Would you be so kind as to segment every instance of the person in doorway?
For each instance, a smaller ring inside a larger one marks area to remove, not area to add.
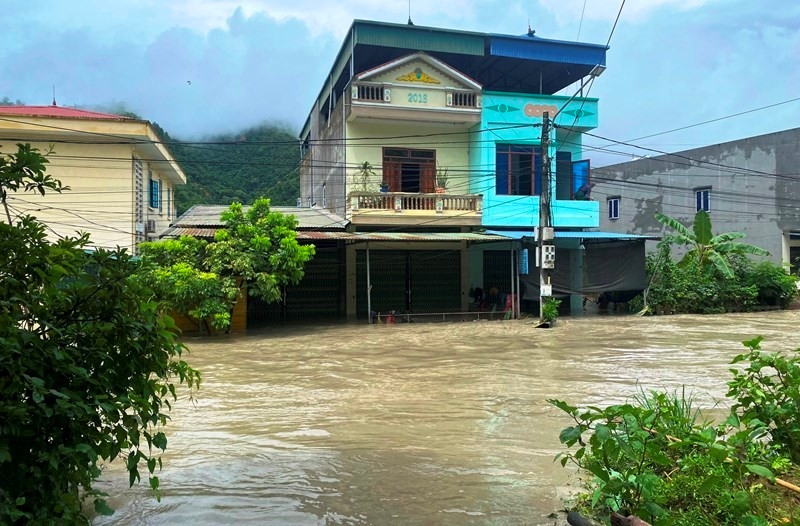
[[[574,195],[574,200],[591,200],[591,194],[592,188],[597,185],[594,183],[588,183],[583,185],[578,189]]]

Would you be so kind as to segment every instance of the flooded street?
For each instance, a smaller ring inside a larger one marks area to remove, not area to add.
[[[122,461],[108,467],[97,487],[110,493],[115,516],[95,519],[95,525],[181,524],[356,525],[533,525],[554,523],[545,516],[561,507],[559,488],[575,479],[552,458],[561,450],[557,434],[570,421],[545,400],[558,397],[575,405],[620,403],[635,393],[637,387],[694,391],[709,408],[725,396],[729,360],[744,349],[739,342],[763,334],[765,350],[786,350],[800,347],[800,311],[718,316],[620,317],[565,318],[554,330],[535,329],[529,321],[278,328],[246,336],[188,339],[189,362],[205,376],[195,404],[184,397],[175,407],[167,431],[169,446],[160,476],[164,499],[158,504],[143,484],[129,489]]]

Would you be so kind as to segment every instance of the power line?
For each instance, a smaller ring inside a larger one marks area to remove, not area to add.
[[[614,23],[607,41],[606,47],[608,48],[611,40],[612,38],[621,14],[625,4],[625,0],[622,0],[621,4]]]
[[[584,0],[583,6],[580,19],[578,31],[576,39],[576,41],[579,41],[583,22],[586,8],[587,0]]]
[[[800,101],[800,97],[798,97],[767,105],[712,119],[676,128],[627,140],[627,142],[632,142],[654,137],[659,136],[700,126],[707,124],[716,122],[768,109],[798,101]]]

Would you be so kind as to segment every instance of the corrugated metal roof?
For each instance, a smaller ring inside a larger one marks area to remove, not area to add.
[[[353,68],[352,73],[359,73],[412,52],[426,51],[483,85],[485,89],[508,92],[553,94],[584,77],[598,64],[605,65],[606,46],[515,35],[504,35],[403,24],[359,20],[355,20],[342,43],[311,111],[326,110],[332,90],[340,94],[352,77],[349,65]],[[300,137],[304,142],[312,134],[310,114],[303,126]]]
[[[560,239],[587,239],[610,240],[634,240],[638,239],[651,240],[659,240],[660,236],[654,236],[631,234],[610,232],[590,231],[554,231],[555,238]],[[536,239],[536,232],[528,230],[524,231],[513,231],[487,230],[487,233],[512,239],[518,239],[527,238]]]
[[[294,215],[298,221],[298,229],[310,229],[319,230],[323,229],[344,230],[349,222],[340,216],[320,208],[284,207],[274,206],[270,210],[289,215]],[[220,228],[224,225],[219,216],[229,207],[225,205],[195,205],[188,210],[172,224],[176,227],[199,227]],[[242,207],[247,210],[247,206]]]
[[[659,236],[647,235],[642,235],[610,232],[588,231],[555,231],[555,238],[566,239],[592,239],[615,240],[635,240],[639,239],[650,240],[656,240],[661,238]]]
[[[441,242],[454,241],[472,241],[477,242],[508,241],[508,238],[501,236],[489,234],[475,233],[441,233],[393,232],[358,232],[353,234],[354,240],[369,241],[393,242],[402,241],[437,241]]]
[[[33,117],[62,118],[78,119],[101,120],[119,120],[126,121],[137,120],[122,116],[72,108],[56,106],[0,106],[0,115],[9,115]]]
[[[172,226],[161,233],[160,238],[177,238],[183,236],[189,236],[206,239],[213,239],[215,235],[219,230],[219,228],[186,227]]]
[[[447,31],[437,28],[379,23],[367,21],[355,21],[353,25],[356,44],[401,48],[407,48],[422,51],[429,51],[483,56],[484,52],[484,40],[482,35],[465,32]]]
[[[535,231],[514,231],[492,230],[487,230],[487,233],[490,234],[503,237],[503,238],[508,239],[536,238],[536,234]]]
[[[568,42],[544,39],[533,37],[520,37],[504,35],[491,35],[489,39],[489,53],[493,56],[506,57],[555,63],[574,64],[579,64],[588,66],[605,65],[606,61],[606,47],[602,46],[575,42]]]
[[[298,230],[296,239],[306,241],[329,241],[364,242],[370,241],[379,242],[458,242],[463,241],[478,242],[509,241],[507,237],[488,234],[472,233],[449,233],[385,232],[355,232],[338,231]],[[209,228],[173,226],[164,231],[160,237],[165,238],[175,238],[186,235],[208,239],[213,238],[219,228]]]

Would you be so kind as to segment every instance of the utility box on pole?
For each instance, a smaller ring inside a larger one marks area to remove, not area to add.
[[[553,222],[551,212],[551,169],[550,142],[550,121],[549,112],[544,112],[542,118],[542,135],[541,139],[542,161],[542,187],[539,205],[539,224],[537,257],[540,274],[540,322],[544,322],[544,302],[546,298],[552,295],[551,270],[555,267],[555,248],[553,244],[554,234]]]

